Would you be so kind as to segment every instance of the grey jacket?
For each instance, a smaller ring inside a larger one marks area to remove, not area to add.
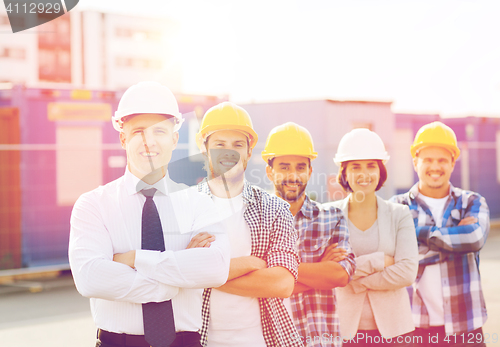
[[[379,243],[377,252],[357,257],[356,262],[357,269],[349,284],[343,288],[336,288],[341,335],[345,338],[353,338],[358,329],[361,314],[366,295],[368,295],[378,330],[383,337],[389,338],[404,334],[414,330],[414,326],[409,298],[406,287],[412,284],[416,278],[418,267],[418,249],[413,219],[407,206],[389,202],[377,196],[377,219],[379,230]],[[342,200],[330,203],[342,210],[346,218],[348,218],[348,205],[349,197]],[[394,257],[395,264],[384,268],[384,254]]]

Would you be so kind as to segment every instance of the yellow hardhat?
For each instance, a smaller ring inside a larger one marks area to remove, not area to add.
[[[301,126],[292,122],[288,122],[272,129],[267,139],[264,151],[261,154],[263,159],[266,163],[271,159],[278,156],[293,155],[308,157],[312,160],[317,157],[317,152],[315,152],[312,138],[308,130]]]
[[[413,145],[411,147],[411,154],[414,159],[419,150],[425,147],[431,146],[442,147],[450,151],[455,160],[459,157],[460,153],[457,143],[456,135],[452,129],[446,125],[438,121],[436,121],[431,123],[427,124],[420,128],[415,137]]]
[[[243,108],[230,102],[223,102],[207,110],[202,120],[200,130],[196,135],[196,142],[199,148],[201,149],[207,137],[216,131],[223,130],[236,130],[244,133],[249,139],[250,148],[254,148],[258,140],[258,136],[254,130],[250,116]]]

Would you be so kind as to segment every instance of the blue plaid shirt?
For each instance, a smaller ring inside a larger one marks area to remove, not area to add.
[[[419,197],[418,182],[407,193],[395,196],[390,200],[408,205],[414,219],[420,254],[426,254],[429,250],[439,252],[439,254],[422,259],[419,264],[419,269],[416,281],[418,283],[426,266],[439,263],[441,269],[444,309],[445,330],[447,335],[464,333],[482,327],[487,318],[486,308],[482,290],[479,269],[479,251],[485,243],[489,230],[489,210],[484,198],[476,193],[456,188],[450,184],[450,193],[444,212],[441,226],[436,226],[429,207]],[[422,328],[429,328],[429,322],[428,311],[424,304],[419,289],[413,290],[412,301],[412,309],[415,325]],[[470,225],[458,226],[459,222],[464,218],[471,216],[477,218],[478,222]]]
[[[338,247],[343,248],[348,252],[348,257],[339,263],[351,278],[355,271],[355,258],[350,245],[346,221],[341,210],[333,206],[322,205],[311,200],[307,195],[304,203],[294,219],[296,228],[299,234],[299,238],[297,242],[301,262],[308,263],[319,262],[326,248],[331,244],[338,243]],[[314,289],[292,295],[290,298],[293,316],[298,332],[307,346],[341,346],[338,315],[336,311],[336,305],[335,288],[326,290]]]
[[[289,205],[277,196],[271,195],[260,188],[250,185],[245,179],[242,195],[247,206],[243,216],[251,232],[252,247],[251,254],[267,261],[268,267],[281,266],[289,270],[297,280],[299,259],[295,246],[297,234],[293,226],[293,217],[289,209]],[[297,347],[302,346],[296,338],[297,331],[285,307],[281,298],[259,298],[263,334],[267,347]],[[202,307],[203,325],[200,333],[202,345],[206,347],[208,327],[210,316],[210,302],[211,288],[204,290]],[[211,196],[210,188],[206,179],[198,184],[198,190]]]

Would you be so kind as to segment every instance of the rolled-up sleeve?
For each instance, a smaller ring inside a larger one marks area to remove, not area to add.
[[[339,262],[339,263],[344,269],[347,273],[350,280],[355,273],[357,266],[357,261],[351,247],[349,240],[349,234],[347,224],[345,219],[340,210],[337,211],[337,217],[338,221],[335,227],[338,238],[338,248],[341,248],[345,250],[347,255],[345,259]]]
[[[270,246],[266,261],[269,267],[281,266],[289,270],[297,281],[298,275],[298,267],[300,262],[296,246],[298,235],[293,225],[293,216],[289,210],[284,205],[280,205],[279,209],[277,210],[276,217],[272,226],[273,230],[270,237]]]

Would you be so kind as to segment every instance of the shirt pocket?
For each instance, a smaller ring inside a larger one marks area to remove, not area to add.
[[[316,237],[312,238],[310,237],[305,239],[301,246],[299,250],[301,255],[302,261],[307,262],[315,262],[319,261],[325,250],[330,244],[330,238],[324,238]]]

